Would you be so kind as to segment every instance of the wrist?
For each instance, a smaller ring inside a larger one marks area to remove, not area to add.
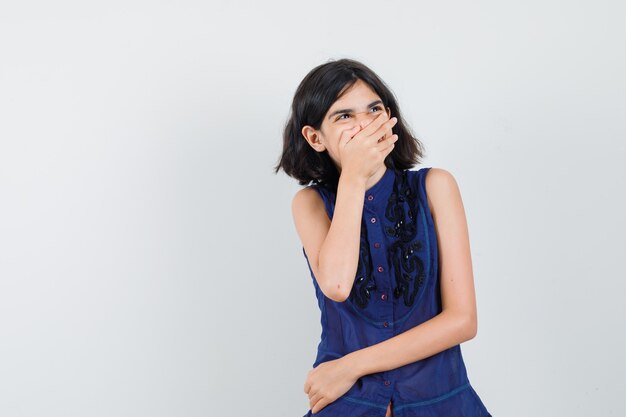
[[[364,193],[367,182],[367,178],[359,177],[361,176],[353,174],[343,171],[339,178],[339,183],[346,187],[353,189],[363,190]]]
[[[350,353],[341,358],[345,361],[346,365],[355,379],[358,379],[366,374],[363,364],[364,362],[362,358],[364,353],[359,350]]]

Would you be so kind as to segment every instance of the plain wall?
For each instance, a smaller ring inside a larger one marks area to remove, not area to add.
[[[282,130],[296,86],[309,70],[327,60],[346,57],[362,60],[382,77],[395,93],[407,120],[427,149],[423,165],[449,170],[460,185],[469,225],[479,319],[478,336],[461,345],[470,380],[493,416],[616,416],[626,414],[623,397],[626,275],[624,271],[626,160],[626,7],[621,1],[482,1],[154,2],[128,1],[112,2],[3,2],[0,6],[0,413],[3,417],[182,416],[302,416],[309,409],[303,383],[314,360],[321,329],[314,290],[291,215],[291,197],[301,186],[283,173],[272,173],[282,147]]]

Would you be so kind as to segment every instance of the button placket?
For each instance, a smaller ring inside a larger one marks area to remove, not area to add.
[[[377,221],[380,212],[373,207],[367,204],[366,208],[370,216],[370,224],[367,225],[369,239],[374,249],[370,251],[372,263],[375,265],[376,276],[379,283],[380,297],[380,302],[379,329],[384,332],[383,341],[389,337],[389,332],[393,333],[393,325],[390,320],[393,318],[393,303],[388,303],[388,294],[390,290],[390,286],[389,277],[386,271],[386,255],[382,245],[382,240],[384,235],[383,224]]]

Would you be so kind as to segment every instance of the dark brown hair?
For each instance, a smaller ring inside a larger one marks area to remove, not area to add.
[[[276,173],[282,168],[286,174],[298,180],[300,185],[308,185],[311,181],[336,187],[339,174],[327,151],[317,152],[311,147],[302,134],[302,128],[307,125],[319,130],[327,111],[339,97],[359,79],[366,83],[381,99],[384,106],[390,108],[391,115],[397,117],[398,121],[393,129],[398,138],[392,151],[385,159],[386,168],[399,170],[410,169],[420,162],[424,152],[423,144],[414,137],[408,125],[404,122],[394,94],[374,72],[362,63],[351,59],[330,60],[314,68],[302,80],[295,93],[291,107],[291,113],[284,127],[282,154],[278,163],[274,168]]]

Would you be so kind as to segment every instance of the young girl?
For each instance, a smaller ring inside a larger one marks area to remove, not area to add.
[[[276,167],[306,186],[295,194],[292,205],[293,217],[311,275],[321,313],[322,332],[316,358],[303,386],[311,407],[305,416],[334,417],[481,417],[492,417],[469,382],[459,344],[475,337],[477,330],[476,304],[467,225],[459,189],[453,176],[444,169],[427,167],[411,170],[423,157],[423,148],[404,121],[393,93],[375,73],[359,61],[341,59],[317,66],[305,76],[296,91],[285,130],[282,156]]]

